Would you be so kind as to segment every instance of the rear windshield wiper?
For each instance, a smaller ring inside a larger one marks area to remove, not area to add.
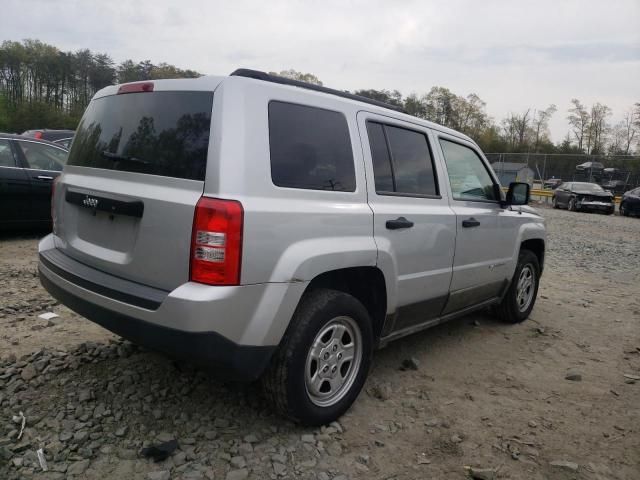
[[[104,157],[114,162],[121,161],[125,161],[134,163],[138,163],[149,166],[150,162],[136,157],[120,155],[106,151],[101,152],[101,154]]]

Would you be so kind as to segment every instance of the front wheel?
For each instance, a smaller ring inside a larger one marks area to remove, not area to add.
[[[577,211],[576,201],[575,198],[571,198],[569,201],[568,206],[568,210],[571,211]]]
[[[552,198],[552,206],[554,209],[558,209],[559,207],[557,200],[557,199],[554,195]]]
[[[339,418],[352,404],[361,390],[367,377],[373,350],[373,334],[370,317],[366,309],[356,298],[343,292],[326,289],[317,289],[305,294],[279,347],[268,370],[261,381],[267,398],[277,411],[293,420],[305,425],[313,426],[324,425]]]
[[[527,319],[533,308],[537,295],[539,285],[540,269],[538,258],[534,253],[528,250],[521,250],[515,272],[509,288],[502,301],[496,309],[497,316],[502,320],[509,323],[519,323]]]

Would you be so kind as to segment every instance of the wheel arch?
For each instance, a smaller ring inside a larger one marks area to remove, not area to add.
[[[520,251],[524,250],[528,250],[535,254],[538,260],[540,268],[540,273],[542,273],[544,267],[545,253],[545,243],[544,239],[538,238],[533,238],[522,241],[520,247]]]
[[[364,266],[360,267],[351,267],[333,270],[322,273],[313,278],[307,286],[303,295],[315,289],[322,288],[337,290],[351,295],[360,301],[367,310],[372,319],[375,338],[379,338],[385,320],[387,305],[387,294],[385,278],[383,272],[377,267]]]

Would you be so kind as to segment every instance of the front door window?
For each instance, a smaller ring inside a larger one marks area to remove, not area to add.
[[[443,151],[452,191],[453,200],[482,201],[495,201],[499,200],[496,196],[496,191],[493,180],[482,160],[476,152],[470,148],[460,144],[443,139],[439,139]]]

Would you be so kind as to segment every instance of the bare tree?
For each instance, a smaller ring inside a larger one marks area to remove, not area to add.
[[[512,150],[523,150],[528,143],[528,137],[531,132],[531,116],[530,118],[531,109],[527,109],[525,113],[519,114],[510,113],[502,122],[505,138]]]
[[[622,121],[613,126],[611,130],[608,147],[608,153],[611,155],[621,155],[625,154],[625,136],[624,121]]]
[[[613,132],[612,145],[619,153],[628,155],[638,136],[640,128],[640,118],[635,118],[640,116],[640,106],[635,109],[628,110],[622,120],[614,126]]]
[[[535,113],[533,121],[533,128],[535,132],[534,137],[534,152],[538,152],[538,149],[541,138],[547,136],[548,131],[548,125],[549,121],[552,116],[557,110],[556,105],[552,104],[546,109],[538,111]]]
[[[501,127],[502,125],[504,139],[508,145],[511,150],[514,150],[517,144],[517,124],[516,115],[511,112],[508,116],[501,121]]]
[[[588,131],[590,120],[590,116],[584,105],[577,99],[570,100],[573,107],[569,109],[569,115],[567,118],[572,128],[572,132],[577,143],[578,148],[582,151],[584,151],[584,142]]]
[[[598,103],[592,105],[589,126],[587,130],[587,153],[594,154],[603,153],[605,144],[606,136],[609,131],[609,125],[606,119],[612,114],[611,110],[608,106]]]
[[[486,103],[477,94],[473,93],[464,98],[458,96],[459,123],[458,128],[464,133],[476,139],[487,126],[489,120],[485,111]]]
[[[529,130],[530,126],[530,122],[531,118],[530,117],[531,109],[527,109],[525,113],[517,117],[517,121],[516,125],[517,127],[518,141],[519,148],[525,145],[527,138],[527,134]]]
[[[637,147],[638,145],[638,153],[640,153],[640,102],[636,102],[634,106],[632,119],[633,123],[635,129],[638,134]]]

